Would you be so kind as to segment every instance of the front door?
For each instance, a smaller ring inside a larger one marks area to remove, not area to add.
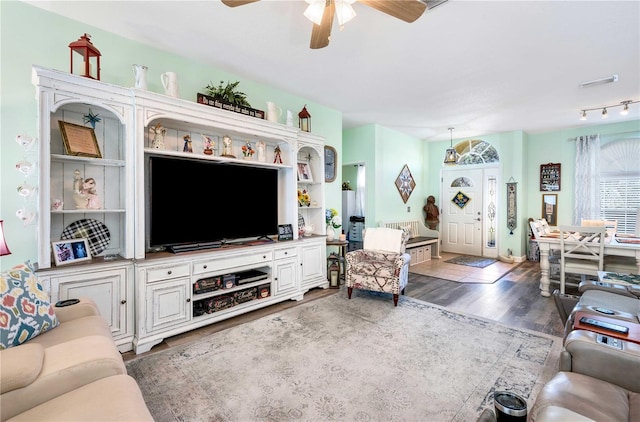
[[[484,174],[482,169],[456,169],[443,169],[441,224],[442,240],[442,251],[477,256],[483,256],[482,249],[483,218],[482,214],[483,206],[483,182]]]

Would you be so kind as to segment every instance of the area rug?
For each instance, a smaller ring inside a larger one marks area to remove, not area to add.
[[[469,266],[477,268],[484,268],[496,262],[496,259],[480,257],[464,255],[459,256],[455,257],[445,261],[445,262],[450,263],[461,265]]]
[[[343,292],[307,303],[204,337],[193,343],[136,358],[126,363],[128,373],[136,379],[154,419],[158,421],[419,421],[474,421],[484,408],[492,406],[492,393],[497,390],[508,390],[525,397],[531,406],[542,385],[556,372],[561,338],[512,328],[487,320],[463,314],[405,296],[401,297],[397,307],[393,306],[390,296],[356,291],[350,301]]]

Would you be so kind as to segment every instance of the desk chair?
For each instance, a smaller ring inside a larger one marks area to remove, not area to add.
[[[561,255],[560,264],[560,293],[565,294],[566,273],[580,274],[582,280],[586,274],[597,278],[598,272],[603,270],[604,245],[605,237],[605,226],[596,227],[580,226],[560,226],[560,251]]]

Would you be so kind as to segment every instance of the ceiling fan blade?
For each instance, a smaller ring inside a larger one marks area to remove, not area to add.
[[[330,37],[333,20],[335,13],[335,5],[333,1],[327,1],[325,7],[320,25],[313,24],[310,46],[311,49],[319,49],[328,46]]]
[[[357,0],[361,3],[394,17],[409,23],[413,22],[419,18],[424,13],[427,8],[426,4],[419,0]]]
[[[230,7],[234,7],[243,5],[248,4],[259,1],[260,0],[221,0],[223,4]]]

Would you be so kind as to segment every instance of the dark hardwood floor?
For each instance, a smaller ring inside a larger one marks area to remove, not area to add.
[[[563,325],[552,298],[543,297],[539,291],[540,270],[538,262],[525,261],[493,284],[459,283],[410,273],[409,283],[405,291],[406,295],[418,299],[470,314],[497,321],[506,325],[535,331],[562,337],[564,329]],[[567,287],[566,294],[576,294],[575,288]],[[551,289],[555,288],[552,282]]]
[[[525,261],[497,281],[491,284],[462,283],[409,273],[409,282],[404,294],[408,296],[455,310],[493,320],[509,326],[531,330],[562,337],[563,325],[554,304],[553,299],[541,296],[538,288],[540,277],[539,262]],[[202,336],[223,330],[289,308],[333,294],[346,294],[346,289],[343,285],[341,289],[314,289],[306,293],[302,301],[288,301],[280,303],[166,339],[147,353],[138,356],[146,355],[190,342]],[[136,356],[133,352],[127,352],[123,356],[126,361]],[[575,294],[571,287],[567,287],[567,293]]]

